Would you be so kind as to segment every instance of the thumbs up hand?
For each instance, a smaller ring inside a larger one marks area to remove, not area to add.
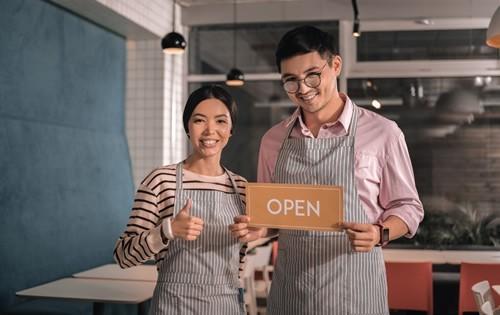
[[[191,198],[190,200],[189,198],[185,205],[179,212],[172,221],[171,225],[172,227],[172,232],[175,238],[180,238],[186,240],[196,240],[203,230],[203,226],[204,222],[201,218],[195,217],[190,215],[190,211],[192,204]]]

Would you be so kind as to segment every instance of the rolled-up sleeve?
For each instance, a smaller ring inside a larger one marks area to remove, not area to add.
[[[381,218],[384,222],[389,216],[395,216],[404,221],[407,226],[409,231],[405,236],[410,237],[414,236],[420,223],[423,219],[424,213],[423,207],[418,195],[416,187],[410,158],[403,133],[401,131],[399,135],[389,144],[385,156],[386,162],[382,170],[380,186],[379,201],[380,205],[384,210]]]

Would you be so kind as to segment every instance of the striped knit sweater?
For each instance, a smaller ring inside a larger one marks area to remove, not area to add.
[[[174,209],[176,181],[176,164],[154,169],[142,182],[137,191],[127,226],[115,245],[114,256],[115,261],[123,268],[139,265],[154,256],[155,261],[158,269],[164,257],[170,241],[163,243],[160,230],[163,222],[167,218],[172,217]],[[184,190],[198,189],[222,191],[228,193],[235,193],[229,177],[226,173],[220,176],[205,176],[184,170],[183,185]],[[245,193],[246,179],[240,176],[230,172],[235,180],[238,193],[245,204]],[[240,270],[241,272],[246,248],[246,244],[242,249],[240,255]]]

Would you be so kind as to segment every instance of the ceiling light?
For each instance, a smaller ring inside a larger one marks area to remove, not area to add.
[[[383,106],[381,104],[377,99],[373,99],[371,103],[371,104],[374,108],[379,109]]]
[[[354,37],[360,37],[361,33],[360,35],[360,25],[359,20],[355,20],[353,26],[353,33],[352,33]]]
[[[500,48],[500,7],[498,7],[495,12],[491,19],[487,32],[487,37],[486,41],[487,45],[488,45],[495,48]]]
[[[172,10],[173,14],[172,25],[172,31],[164,36],[161,42],[162,50],[167,54],[174,54],[178,55],[183,53],[186,47],[186,42],[183,36],[179,33],[175,32],[176,8],[176,0],[173,1],[173,6]]]
[[[352,0],[352,5],[354,18],[353,29],[353,33],[352,33],[354,37],[358,37],[361,35],[360,30],[360,21],[358,17],[358,8],[356,0]]]
[[[236,68],[232,68],[229,72],[226,77],[226,85],[231,86],[240,86],[244,85],[244,74],[240,70]]]

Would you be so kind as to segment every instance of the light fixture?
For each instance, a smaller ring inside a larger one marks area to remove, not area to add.
[[[175,32],[176,12],[176,0],[172,1],[173,5],[172,11],[173,11],[172,27],[172,31],[164,36],[161,42],[162,50],[167,54],[174,54],[178,55],[183,53],[186,47],[186,42],[183,36],[179,33]]]
[[[500,6],[499,6],[492,17],[488,27],[487,33],[487,37],[486,41],[487,45],[496,48],[500,48]]]
[[[360,32],[360,21],[358,17],[358,8],[356,0],[352,0],[352,4],[354,17],[353,28],[353,33],[352,33],[354,37],[360,37],[361,33]]]
[[[354,20],[353,29],[353,33],[352,33],[354,37],[360,37],[361,33],[360,35],[360,26],[359,19],[355,19],[357,20]]]
[[[226,85],[231,86],[240,86],[244,85],[244,75],[242,71],[236,68],[237,56],[237,47],[236,28],[237,24],[236,11],[236,0],[234,0],[233,5],[233,68],[227,73],[226,80]]]
[[[371,103],[371,104],[375,109],[379,109],[383,106],[382,105],[377,99],[373,99]]]

